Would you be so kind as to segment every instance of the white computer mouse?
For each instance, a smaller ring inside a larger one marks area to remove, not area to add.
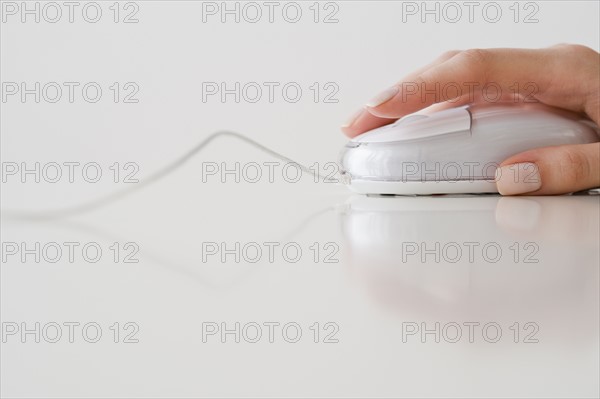
[[[498,103],[472,105],[440,111],[429,115],[413,114],[406,116],[392,124],[375,129],[355,137],[342,150],[340,163],[343,179],[354,191],[365,194],[417,195],[471,193],[496,193],[495,172],[500,163],[511,156],[530,149],[549,146],[590,143],[600,141],[600,130],[594,122],[578,114],[537,103],[520,104]]]

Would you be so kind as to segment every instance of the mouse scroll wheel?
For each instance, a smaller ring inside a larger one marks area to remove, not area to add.
[[[406,124],[411,123],[415,121],[427,118],[429,117],[427,115],[419,114],[410,114],[405,116],[398,120],[395,124],[397,125],[402,124]]]

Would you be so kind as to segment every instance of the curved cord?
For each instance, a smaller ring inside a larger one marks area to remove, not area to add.
[[[152,184],[175,171],[203,149],[216,138],[224,136],[229,136],[245,142],[254,147],[282,161],[295,164],[303,171],[308,173],[326,182],[339,182],[339,180],[323,176],[318,172],[298,163],[283,155],[274,151],[259,143],[239,133],[224,130],[215,132],[202,141],[182,156],[158,171],[144,179],[134,186],[112,193],[98,199],[87,202],[82,204],[55,210],[33,212],[10,210],[3,210],[2,212],[5,216],[16,218],[38,219],[57,218],[87,212],[101,207],[107,204],[118,200],[136,191]]]

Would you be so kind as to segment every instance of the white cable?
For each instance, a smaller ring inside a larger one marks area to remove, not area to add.
[[[239,133],[231,131],[217,131],[206,138],[182,156],[158,171],[144,179],[139,183],[131,187],[107,195],[98,199],[81,204],[60,209],[43,211],[32,211],[2,210],[2,214],[10,218],[45,219],[62,217],[87,212],[101,207],[118,200],[134,192],[152,184],[175,171],[202,150],[211,142],[218,137],[229,136],[245,142],[258,149],[282,161],[295,164],[303,171],[307,172],[325,182],[339,182],[338,179],[322,176],[318,171],[314,171],[307,167],[298,163],[283,155],[274,151],[259,143]]]

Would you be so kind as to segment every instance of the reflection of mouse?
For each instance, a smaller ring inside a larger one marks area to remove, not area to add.
[[[559,145],[582,144],[600,141],[600,130],[596,124],[578,114],[537,103],[523,104],[500,103],[496,104],[480,104],[445,110],[429,115],[411,114],[393,123],[362,134],[350,141],[343,150],[341,156],[342,173],[353,190],[364,194],[392,194],[493,193],[497,192],[494,180],[496,168],[504,159],[521,152],[535,148]]]
[[[341,233],[342,263],[371,297],[404,320],[483,320],[491,318],[525,320],[535,315],[535,321],[546,326],[549,333],[564,334],[574,326],[557,319],[556,315],[543,309],[561,309],[562,315],[577,325],[578,331],[587,331],[585,342],[594,339],[589,315],[598,313],[596,296],[590,293],[597,292],[600,232],[597,222],[600,210],[600,195],[513,197],[454,195],[443,197],[396,197],[351,195],[336,214]],[[594,222],[582,223],[586,219]]]

